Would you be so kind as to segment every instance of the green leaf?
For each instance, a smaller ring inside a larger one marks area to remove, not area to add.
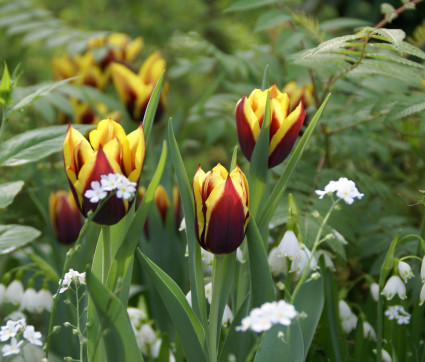
[[[161,75],[161,76],[157,82],[149,100],[144,116],[143,121],[143,126],[145,135],[146,145],[148,145],[148,142],[152,125],[153,124],[157,108],[160,98],[163,84],[165,76],[165,69]]]
[[[285,1],[283,0],[236,0],[238,1],[234,2],[231,6],[224,10],[224,12],[242,11],[256,8],[272,4],[281,3]]]
[[[291,16],[275,9],[262,13],[258,19],[254,28],[254,32],[257,32],[270,29],[276,27],[285,23],[291,20]]]
[[[87,286],[90,296],[94,303],[98,317],[101,323],[101,331],[103,340],[106,347],[108,359],[110,361],[143,361],[142,355],[138,347],[135,335],[128,316],[126,309],[115,295],[106,288],[94,275],[90,270],[86,270],[87,280]]]
[[[139,259],[145,272],[149,275],[157,291],[160,295],[165,305],[178,333],[186,355],[187,360],[192,361],[207,361],[205,353],[202,347],[204,345],[205,333],[201,323],[191,308],[183,293],[176,283],[160,268],[148,258],[138,249],[137,251]]]
[[[276,299],[274,290],[274,286],[268,262],[267,255],[264,244],[253,217],[250,218],[247,230],[247,235],[249,258],[249,263],[251,278],[251,286],[252,306],[257,307],[266,302],[270,302]]]
[[[171,154],[179,188],[186,225],[186,233],[189,255],[189,266],[190,288],[192,295],[192,303],[195,313],[205,326],[207,325],[206,309],[204,285],[203,270],[200,249],[195,232],[195,218],[194,203],[191,189],[183,161],[175,138],[171,118],[168,125],[168,136]]]
[[[11,182],[3,184],[0,185],[0,208],[4,208],[6,207],[13,202],[13,200],[15,197],[19,192],[24,184],[24,182],[22,181],[14,181],[16,182]]]
[[[272,361],[293,362],[304,362],[304,354],[302,333],[298,321],[294,320],[290,326],[275,325],[268,331],[263,334],[254,362],[268,362]]]
[[[314,335],[324,307],[324,291],[322,277],[309,281],[303,284],[295,298],[294,303],[295,308],[298,313],[306,313],[306,318],[300,318],[298,322],[301,329],[304,346],[304,355],[306,359]]]
[[[290,178],[303,153],[312,134],[329,99],[330,95],[329,94],[314,116],[298,144],[293,151],[288,163],[277,184],[270,195],[260,216],[258,225],[261,230],[266,225],[267,225],[278,205],[281,198],[285,191]]]
[[[32,227],[19,225],[9,224],[11,225],[0,225],[0,255],[6,254],[12,252],[18,248],[23,246],[37,238],[41,235],[40,231]]]
[[[43,273],[46,276],[52,281],[56,284],[58,284],[60,278],[58,274],[57,273],[47,261],[35,253],[29,252],[27,254],[33,261],[37,266]]]
[[[76,78],[77,77],[68,78],[63,80],[54,82],[50,82],[47,84],[41,86],[35,91],[28,95],[22,99],[10,109],[8,113],[20,110],[26,107],[39,98],[44,96],[48,94],[52,91]]]
[[[62,151],[63,142],[68,126],[66,125],[65,125],[34,129],[11,138],[2,144],[0,155],[0,166],[16,166],[37,161],[54,153]],[[95,126],[91,125],[75,125],[74,127],[81,132],[84,133]]]

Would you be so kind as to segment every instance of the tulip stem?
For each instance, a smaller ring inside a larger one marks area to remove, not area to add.
[[[214,258],[212,273],[212,296],[209,319],[209,350],[210,362],[217,362],[217,341],[220,334],[221,326],[221,319],[219,315],[220,294],[221,288],[221,281],[224,277],[223,273],[225,268],[224,267],[224,257],[220,255],[215,255]]]
[[[109,226],[102,226],[102,236],[103,240],[102,245],[102,281],[105,285],[106,284],[109,268],[111,264],[111,247],[110,234],[110,230]]]

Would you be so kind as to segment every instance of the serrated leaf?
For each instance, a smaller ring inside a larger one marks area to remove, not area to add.
[[[45,39],[46,38],[51,35],[56,35],[60,29],[54,28],[42,28],[42,29],[35,31],[33,31],[29,33],[22,38],[22,44],[28,44]]]
[[[411,115],[417,113],[421,112],[425,110],[425,102],[421,102],[423,103],[416,104],[409,107],[398,113],[391,118],[396,119],[398,119],[406,117]]]
[[[16,182],[3,183],[5,184],[0,184],[0,208],[4,208],[6,207],[13,202],[13,200],[15,197],[19,192],[24,184],[24,182],[22,181],[14,181]]]
[[[11,138],[2,144],[0,155],[0,166],[15,166],[37,161],[54,153],[61,151],[63,142],[68,126],[63,124],[62,126],[53,126],[44,128],[40,128],[23,133]],[[83,133],[95,126],[92,125],[75,125],[76,129]]]
[[[55,26],[59,25],[60,23],[61,22],[56,19],[50,19],[52,20],[44,21],[35,21],[22,23],[18,23],[8,28],[7,33],[9,35],[13,35],[27,32],[28,31],[39,28]]]
[[[254,28],[254,32],[257,32],[270,29],[276,27],[285,23],[291,20],[291,16],[288,15],[281,12],[276,9],[263,13],[260,17],[259,17]]]
[[[19,225],[9,224],[11,225],[0,225],[0,255],[6,254],[11,252],[27,244],[35,239],[41,235],[40,231],[32,227]]]

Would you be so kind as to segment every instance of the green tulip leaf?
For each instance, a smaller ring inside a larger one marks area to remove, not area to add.
[[[4,208],[11,204],[13,201],[15,197],[20,191],[25,182],[22,181],[17,181],[13,182],[10,182],[3,184],[0,185],[0,208]]]
[[[143,361],[142,355],[138,347],[136,339],[126,308],[113,293],[106,288],[94,275],[90,270],[86,270],[87,286],[90,297],[93,302],[97,312],[102,334],[101,338],[103,339],[109,361]]]
[[[62,150],[64,138],[68,128],[68,125],[61,125],[35,129],[26,132],[13,137],[2,143],[0,154],[0,166],[17,166],[37,161],[57,152],[61,152]],[[83,133],[94,127],[93,125],[77,125],[72,126]]]
[[[41,232],[33,227],[27,226],[17,225],[12,224],[8,225],[0,225],[0,255],[6,254],[12,252],[17,249],[27,244],[40,236]]]
[[[189,267],[190,287],[192,295],[192,301],[193,309],[198,317],[206,327],[207,323],[203,272],[200,249],[195,232],[195,218],[194,203],[192,193],[192,189],[190,185],[182,158],[175,137],[171,118],[168,125],[168,135],[171,153],[181,197],[183,211],[186,224],[186,233],[189,256]]]
[[[161,92],[165,77],[165,70],[164,70],[156,84],[154,89],[149,100],[144,116],[143,121],[143,125],[145,136],[146,146],[148,144],[150,133],[154,120],[161,94]]]
[[[268,331],[263,334],[254,362],[268,362],[272,361],[291,362],[304,362],[304,352],[302,331],[297,320],[294,320],[290,326],[276,325],[274,326]]]
[[[263,210],[260,216],[258,224],[260,231],[270,221],[278,205],[281,198],[284,194],[290,178],[302,155],[312,134],[329,99],[330,95],[329,94],[316,113],[298,144],[293,151],[287,165],[278,182],[269,197],[265,205],[262,209]]]
[[[247,230],[247,235],[249,258],[249,263],[251,278],[251,286],[252,306],[257,307],[266,302],[270,302],[276,299],[274,290],[274,286],[268,262],[267,255],[264,244],[254,219],[253,216],[249,222]]]
[[[183,293],[176,283],[160,268],[147,257],[138,249],[137,251],[139,259],[144,270],[148,274],[167,309],[170,317],[173,321],[175,327],[178,333],[186,355],[187,360],[192,361],[207,361],[203,348],[205,336],[205,332],[201,323],[191,308]]]

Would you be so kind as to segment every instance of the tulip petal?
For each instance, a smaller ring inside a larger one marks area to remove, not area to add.
[[[238,139],[243,153],[248,160],[250,160],[252,155],[253,150],[260,131],[260,127],[258,123],[257,119],[247,100],[246,95],[237,103],[236,110],[236,116],[235,114],[237,129]]]
[[[216,187],[211,193],[206,203],[207,212],[206,217],[207,222],[205,228],[206,232],[204,238],[204,248],[211,251],[216,254],[225,254],[233,252],[242,242],[244,238],[245,232],[244,228],[245,220],[244,206],[230,176],[228,176],[225,182],[221,185]]]
[[[139,127],[134,131],[130,133],[127,137],[128,141],[128,151],[125,149],[123,149],[123,164],[125,172],[130,181],[134,182],[138,182],[140,174],[142,170],[144,162],[145,156],[145,140],[143,128],[142,123],[140,123]]]
[[[111,119],[104,119],[98,123],[98,128],[90,132],[89,136],[90,142],[94,150],[98,150],[100,145],[104,147],[107,143],[115,138],[117,138],[120,143],[127,137],[123,128],[121,125]]]
[[[193,193],[195,202],[196,226],[195,224],[196,233],[198,237],[198,240],[200,240],[204,230],[205,224],[205,219],[204,215],[203,206],[202,193],[203,185],[206,175],[204,171],[202,170],[200,164],[193,178]]]

